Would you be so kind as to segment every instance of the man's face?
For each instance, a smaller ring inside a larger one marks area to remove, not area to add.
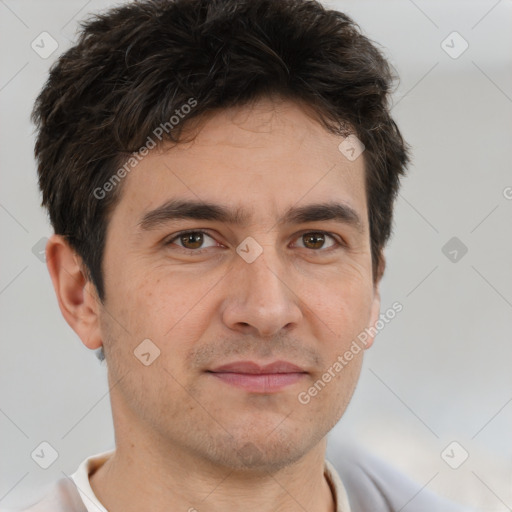
[[[100,312],[100,327],[108,365],[116,435],[132,436],[162,450],[181,451],[218,465],[234,468],[248,467],[274,469],[299,459],[321,441],[342,415],[354,391],[362,361],[362,350],[306,404],[298,400],[350,346],[358,334],[378,319],[379,299],[372,282],[370,242],[362,156],[351,162],[337,148],[343,138],[330,134],[293,102],[273,103],[265,99],[252,108],[227,109],[210,117],[202,126],[194,141],[150,152],[124,180],[122,196],[109,221],[103,267],[106,294],[105,307]],[[237,218],[212,217],[212,209],[189,208],[187,214],[172,216],[171,211],[149,214],[171,200],[181,213],[185,202],[216,205]],[[147,366],[134,353],[150,353],[140,358],[147,363],[155,356],[153,343],[161,354]],[[342,208],[321,209],[321,205]]]

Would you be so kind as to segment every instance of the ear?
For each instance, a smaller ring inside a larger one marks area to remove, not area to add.
[[[67,322],[80,338],[85,346],[91,349],[96,349],[102,346],[102,339],[100,333],[99,316],[101,305],[96,289],[92,282],[87,279],[84,265],[81,259],[61,235],[52,235],[46,246],[46,262],[56,294],[61,312]]]
[[[368,336],[365,342],[365,349],[370,348],[373,344],[376,334],[374,326],[380,317],[380,308],[381,304],[380,291],[380,283],[385,270],[386,260],[383,251],[381,251],[377,274],[374,285],[373,292],[373,297],[370,315],[370,319],[367,332]]]

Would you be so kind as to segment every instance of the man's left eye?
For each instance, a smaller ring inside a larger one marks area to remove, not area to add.
[[[329,248],[339,244],[332,235],[322,232],[309,232],[301,235],[298,240],[302,242],[302,247],[315,250]],[[330,245],[325,246],[326,242],[330,239]]]

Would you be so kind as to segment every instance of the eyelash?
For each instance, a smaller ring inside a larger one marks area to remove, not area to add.
[[[335,245],[326,249],[309,249],[314,253],[327,253],[342,247],[346,247],[345,242],[335,235],[326,231],[318,230],[308,230],[300,233],[297,238],[299,238],[306,234],[317,233],[325,235],[329,237],[334,241]],[[188,234],[194,234],[201,233],[206,235],[215,240],[215,238],[207,231],[200,229],[194,229],[192,230],[188,230],[182,231],[176,234],[170,239],[163,243],[165,246],[172,245],[174,241],[178,240],[181,237]],[[188,249],[180,246],[176,246],[186,254],[198,255],[211,248]],[[308,249],[305,247],[303,249]]]

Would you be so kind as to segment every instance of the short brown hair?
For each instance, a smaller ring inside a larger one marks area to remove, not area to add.
[[[329,131],[346,135],[352,130],[365,146],[366,184],[374,282],[383,272],[382,250],[391,233],[393,205],[408,158],[408,148],[389,112],[389,94],[395,78],[384,56],[347,15],[310,0],[145,0],[113,8],[84,22],[77,44],[64,53],[52,67],[47,81],[35,104],[32,118],[38,129],[35,151],[43,206],[47,208],[55,233],[63,235],[82,259],[102,301],[105,293],[101,268],[109,215],[119,200],[122,186],[113,187],[105,197],[98,198],[94,191],[104,187],[132,154],[144,146],[156,127],[167,124],[161,139],[178,143],[181,130],[190,120],[218,109],[247,104],[257,98],[276,94],[309,105],[317,114],[319,120]],[[170,117],[193,97],[196,105],[176,126],[170,126]]]

